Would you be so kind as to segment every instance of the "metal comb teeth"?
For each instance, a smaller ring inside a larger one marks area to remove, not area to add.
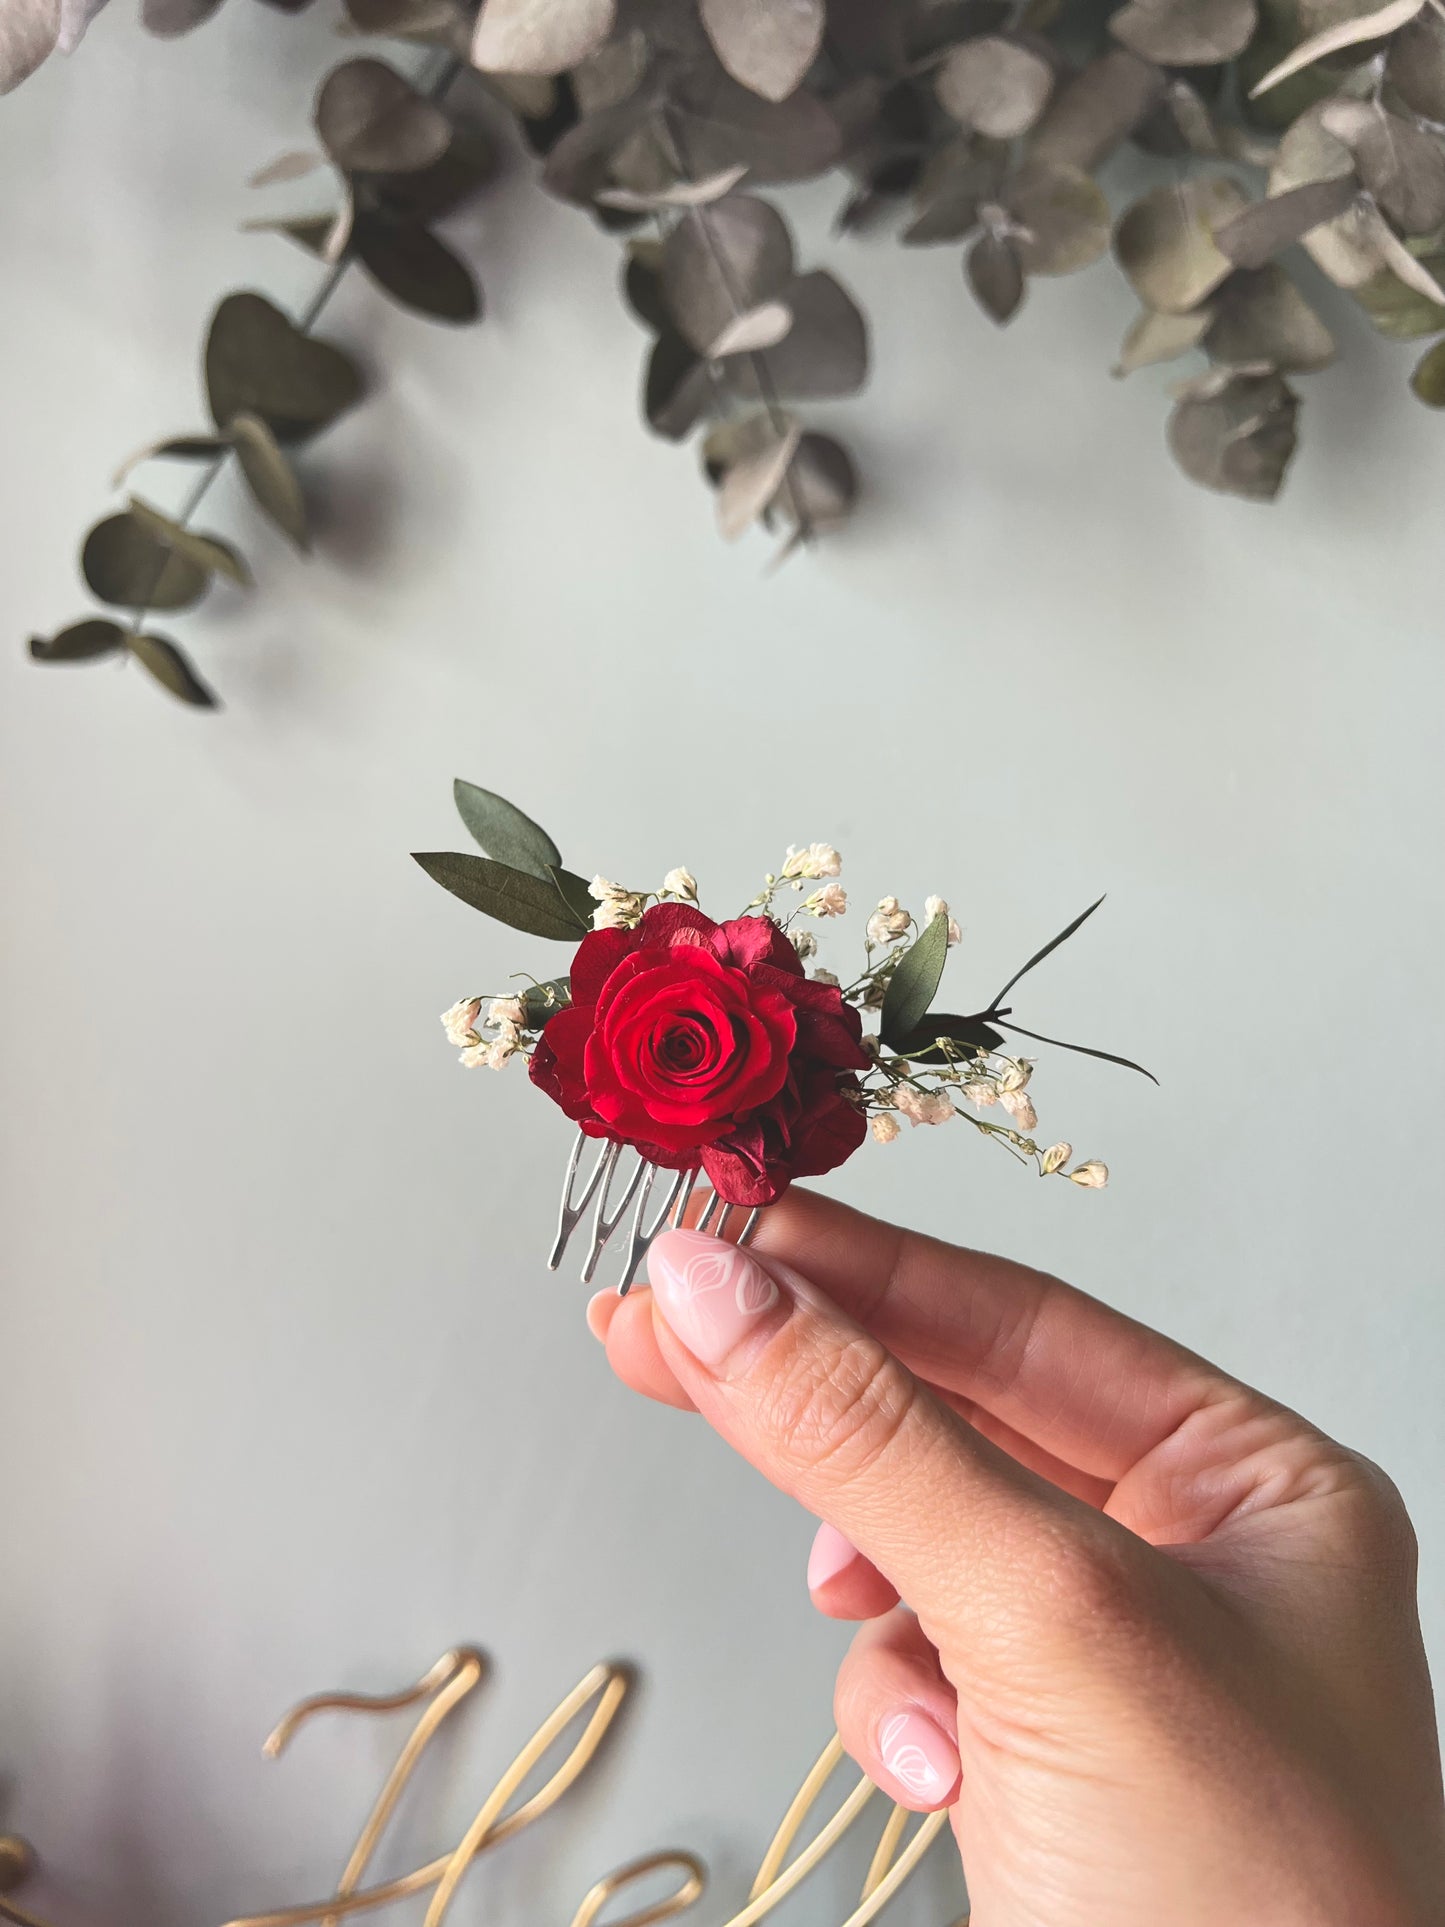
[[[579,1130],[571,1153],[564,1181],[556,1236],[548,1261],[548,1269],[557,1270],[578,1227],[591,1206],[591,1237],[580,1279],[591,1284],[605,1248],[631,1212],[618,1292],[627,1293],[652,1242],[665,1228],[682,1224],[697,1181],[698,1171],[667,1171],[617,1142],[601,1139],[590,1166],[583,1175],[583,1153],[589,1138]],[[732,1213],[745,1207],[729,1205],[713,1193],[694,1228],[724,1237]],[[750,1241],[763,1207],[749,1209],[738,1243]],[[653,1202],[660,1188],[661,1202]]]

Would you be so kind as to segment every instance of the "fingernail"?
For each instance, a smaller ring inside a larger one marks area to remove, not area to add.
[[[816,1590],[838,1575],[859,1556],[857,1550],[849,1540],[835,1528],[825,1522],[819,1528],[812,1545],[807,1568],[807,1585],[810,1592]]]
[[[703,1365],[718,1367],[781,1297],[773,1277],[739,1248],[698,1232],[673,1230],[663,1234],[649,1250],[648,1271],[656,1301],[673,1332]]]
[[[615,1291],[605,1287],[590,1299],[586,1308],[586,1322],[594,1338],[605,1344],[615,1310],[620,1301]]]
[[[879,1754],[884,1770],[908,1798],[936,1805],[946,1799],[960,1778],[961,1762],[956,1746],[928,1716],[916,1710],[904,1710],[884,1720],[878,1735]]]

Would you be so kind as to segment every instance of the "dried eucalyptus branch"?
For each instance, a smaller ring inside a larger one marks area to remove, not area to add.
[[[129,612],[126,619],[91,615],[29,645],[35,661],[70,662],[114,657],[135,660],[176,697],[196,707],[216,708],[218,699],[179,645],[150,627],[151,616],[195,607],[217,575],[249,587],[252,573],[237,549],[214,535],[199,535],[191,525],[214,483],[234,457],[256,506],[301,552],[310,548],[306,501],[288,451],[321,432],[361,398],[364,382],[352,359],[313,330],[353,261],[404,305],[442,320],[477,320],[482,302],[472,273],[431,231],[429,223],[448,213],[489,176],[494,162],[490,146],[446,112],[445,102],[465,63],[448,53],[425,92],[378,60],[350,60],[327,75],[317,98],[317,130],[344,186],[341,212],[251,225],[282,230],[327,264],[312,300],[295,322],[262,295],[245,290],[224,296],[211,318],[203,357],[204,381],[214,428],[165,438],[132,456],[117,477],[117,486],[142,462],[158,459],[201,462],[202,471],[177,515],[169,517],[138,497],[91,529],[81,548],[81,574],[99,601]],[[312,156],[293,156],[257,177],[263,185],[311,171]]]
[[[1128,0],[1109,11],[1088,0],[480,0],[345,0],[350,30],[434,46],[481,73],[541,162],[542,185],[626,241],[625,297],[650,334],[642,412],[657,434],[680,442],[696,430],[725,535],[760,521],[786,529],[783,553],[846,520],[858,490],[847,450],[797,417],[797,404],[851,396],[868,377],[867,324],[831,273],[798,270],[787,222],[760,190],[843,171],[850,183],[837,222],[845,234],[896,226],[903,245],[955,247],[975,302],[999,325],[1018,312],[1034,280],[1076,272],[1110,253],[1142,305],[1117,355],[1116,375],[1194,355],[1196,370],[1176,389],[1166,440],[1182,470],[1206,486],[1257,501],[1276,496],[1296,447],[1299,378],[1333,360],[1337,344],[1283,262],[1298,245],[1389,339],[1437,338],[1413,371],[1412,388],[1428,405],[1445,408],[1445,0]],[[295,180],[328,160],[344,182],[340,209],[265,223],[329,262],[356,260],[392,296],[439,319],[475,320],[481,305],[471,273],[430,228],[486,171],[442,112],[383,62],[361,57],[328,75],[316,103],[320,153],[281,156],[257,183]],[[227,547],[134,507],[91,532],[85,574],[102,598],[161,609],[188,606],[213,574],[245,572]],[[181,438],[163,452],[211,461],[232,446],[262,506],[296,538],[283,409],[255,387],[215,414],[217,436]],[[95,618],[32,647],[47,660],[128,649],[169,667],[173,645]],[[35,0],[36,33],[7,47],[0,85],[24,76],[56,37],[73,42],[90,0]],[[1115,217],[1096,176],[1124,148],[1156,165],[1160,176]],[[244,326],[287,357],[334,354],[252,295]],[[213,11],[218,0],[143,0],[155,31],[182,32]]]

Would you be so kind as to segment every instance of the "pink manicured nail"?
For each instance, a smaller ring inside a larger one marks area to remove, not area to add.
[[[615,1291],[610,1288],[605,1288],[592,1296],[586,1308],[586,1321],[591,1334],[600,1342],[605,1343],[612,1319],[615,1314],[614,1306],[620,1302]]]
[[[885,1772],[908,1799],[936,1805],[948,1798],[959,1778],[962,1766],[956,1746],[929,1717],[915,1710],[903,1710],[885,1719],[878,1732],[879,1757]]]
[[[807,1583],[809,1591],[815,1591],[842,1572],[859,1557],[857,1550],[849,1540],[835,1528],[825,1522],[819,1527],[810,1553],[807,1570]]]
[[[648,1271],[656,1302],[671,1329],[702,1364],[717,1368],[781,1297],[776,1281],[743,1251],[718,1239],[693,1231],[672,1230],[659,1237],[649,1250]]]

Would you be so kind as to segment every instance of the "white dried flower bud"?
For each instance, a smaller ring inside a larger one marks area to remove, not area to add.
[[[1028,1086],[1034,1069],[1033,1060],[1020,1059],[1008,1061],[1006,1070],[998,1077],[998,1087],[1001,1093],[1013,1093],[1022,1091]]]
[[[901,1135],[901,1128],[895,1116],[890,1113],[884,1112],[876,1114],[872,1117],[870,1127],[873,1138],[878,1142],[884,1144],[894,1141]]]
[[[686,867],[680,866],[669,871],[663,881],[660,896],[670,897],[691,903],[696,903],[698,894],[696,880]]]
[[[992,1106],[998,1099],[998,1087],[992,1079],[976,1078],[964,1082],[961,1088],[961,1094],[975,1105],[981,1108]]]
[[[954,1107],[948,1094],[942,1091],[924,1092],[903,1084],[895,1093],[896,1108],[915,1125],[935,1125],[944,1123],[955,1115]]]
[[[817,954],[818,947],[817,937],[809,930],[797,930],[789,933],[791,942],[799,959],[807,959]]]
[[[880,945],[895,942],[907,935],[912,919],[901,906],[896,896],[881,897],[875,910],[869,917],[866,928],[866,937],[870,945]]]
[[[632,928],[641,920],[645,905],[642,897],[599,875],[595,877],[589,887],[589,893],[599,904],[593,916],[593,929]]]
[[[1107,1185],[1109,1175],[1107,1165],[1097,1160],[1090,1160],[1080,1165],[1067,1174],[1071,1181],[1087,1188],[1103,1188]]]
[[[832,987],[840,987],[840,980],[836,974],[820,966],[811,973],[811,978],[814,982]]]
[[[1038,1117],[1032,1101],[1024,1091],[1000,1091],[1000,1101],[1005,1109],[1011,1114],[1017,1126],[1024,1132],[1030,1132],[1037,1127]]]
[[[847,908],[847,891],[838,883],[826,883],[823,888],[811,894],[804,902],[803,909],[815,917],[835,917],[845,915]]]
[[[1068,1161],[1073,1153],[1073,1146],[1067,1142],[1060,1142],[1051,1146],[1044,1152],[1041,1162],[1042,1175],[1051,1175],[1059,1171]]]
[[[524,1002],[520,997],[511,996],[492,1000],[488,1012],[488,1024],[493,1027],[502,1026],[520,1029],[526,1025],[526,1012]]]
[[[925,926],[939,916],[948,917],[947,938],[949,946],[955,945],[961,941],[961,929],[956,920],[950,915],[947,901],[936,895],[931,895],[925,899],[924,914]]]
[[[482,1000],[478,998],[460,1000],[443,1013],[440,1019],[449,1042],[459,1049],[475,1045],[479,1040],[475,1026],[480,1013]]]
[[[842,860],[837,850],[827,843],[816,842],[800,849],[790,845],[781,873],[783,879],[790,880],[802,878],[815,879],[835,877],[840,874]]]

